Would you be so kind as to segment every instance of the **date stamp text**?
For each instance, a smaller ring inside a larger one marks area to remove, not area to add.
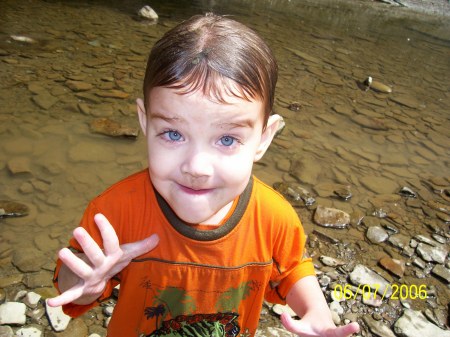
[[[375,299],[381,297],[381,300],[388,298],[396,300],[408,300],[406,299],[414,300],[419,299],[423,300],[428,297],[426,284],[419,285],[411,284],[412,285],[400,284],[402,285],[394,284],[379,284],[376,283],[372,284],[359,284],[357,287],[350,284],[340,285],[342,284],[337,284],[334,286],[333,293],[335,299],[338,300],[347,299],[345,300],[356,299],[358,295],[361,295],[364,300]]]

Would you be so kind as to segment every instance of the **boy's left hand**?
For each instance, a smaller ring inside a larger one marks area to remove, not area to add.
[[[309,320],[307,314],[300,320],[295,320],[288,315],[290,314],[284,313],[281,316],[281,321],[284,327],[289,331],[302,337],[346,337],[350,336],[355,333],[359,332],[359,324],[355,322],[350,323],[344,326],[337,327],[333,324],[329,325],[317,319],[318,317],[315,318],[314,321]]]

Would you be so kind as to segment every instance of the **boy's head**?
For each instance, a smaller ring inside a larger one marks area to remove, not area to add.
[[[252,30],[239,22],[209,13],[208,14],[195,16],[183,22],[168,32],[154,45],[148,60],[143,89],[145,105],[147,108],[150,92],[153,88],[158,86],[177,89],[182,93],[189,93],[199,90],[213,101],[227,103],[224,96],[234,96],[247,100],[258,100],[263,102],[264,116],[263,127],[265,127],[273,106],[275,87],[277,79],[277,64],[269,46]]]
[[[237,196],[241,195],[248,183],[252,172],[253,163],[261,158],[267,149],[277,129],[279,116],[270,114],[272,107],[277,74],[277,67],[269,48],[253,31],[232,20],[209,14],[205,16],[197,16],[184,22],[167,33],[153,48],[149,58],[144,84],[144,102],[138,98],[138,115],[143,132],[146,136],[150,177],[154,187],[181,219],[189,223],[219,224],[227,214]]]

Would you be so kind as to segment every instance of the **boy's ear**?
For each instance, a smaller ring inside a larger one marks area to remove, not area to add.
[[[262,134],[261,140],[255,155],[254,162],[255,162],[261,159],[271,143],[277,131],[281,121],[282,121],[282,117],[278,114],[274,114],[269,117],[266,128]]]
[[[142,99],[137,99],[136,104],[137,102],[137,110],[139,121],[143,134],[146,135],[147,120],[147,116],[144,103]]]

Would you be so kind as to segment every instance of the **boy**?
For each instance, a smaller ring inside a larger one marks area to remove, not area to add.
[[[154,46],[149,57],[144,83],[144,99],[137,102],[139,121],[147,140],[149,169],[135,174],[112,186],[90,203],[70,243],[70,248],[60,250],[55,282],[62,294],[48,301],[51,306],[63,305],[66,312],[73,316],[80,315],[110,295],[113,287],[120,283],[120,295],[107,331],[109,337],[150,336],[253,336],[256,330],[264,297],[271,302],[288,303],[303,320],[295,321],[285,314],[281,322],[291,332],[305,336],[348,336],[359,330],[356,322],[337,329],[333,323],[328,307],[315,277],[311,259],[304,256],[305,236],[297,215],[286,200],[251,174],[253,162],[259,160],[267,149],[277,129],[279,116],[271,114],[277,77],[277,66],[270,49],[252,30],[232,20],[211,14],[189,19],[165,34]]]

